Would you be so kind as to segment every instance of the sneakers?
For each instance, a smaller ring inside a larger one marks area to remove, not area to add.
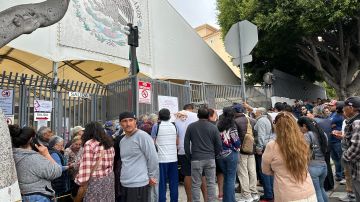
[[[253,198],[252,197],[248,198],[246,198],[242,196],[236,201],[239,202],[253,202]]]
[[[343,179],[339,181],[340,185],[345,185],[346,184],[346,180],[344,179]]]
[[[260,199],[259,195],[255,194],[252,194],[253,202],[256,202],[260,200]]]

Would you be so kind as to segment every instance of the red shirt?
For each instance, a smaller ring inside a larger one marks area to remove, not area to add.
[[[81,184],[88,181],[90,178],[91,169],[93,169],[97,161],[100,157],[100,152],[104,150],[104,155],[100,160],[99,164],[97,168],[93,173],[91,177],[96,178],[101,178],[106,176],[113,171],[113,166],[115,151],[114,153],[114,148],[112,147],[106,150],[105,151],[104,146],[99,146],[100,143],[98,141],[92,139],[88,141],[84,144],[84,148],[82,157],[80,163],[79,172],[75,179],[76,184]]]

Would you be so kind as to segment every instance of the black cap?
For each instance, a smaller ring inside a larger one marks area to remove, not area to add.
[[[358,96],[352,96],[354,97],[350,97],[346,99],[344,104],[346,105],[344,106],[352,106],[354,108],[360,109],[360,97]]]
[[[136,119],[136,117],[134,113],[130,112],[122,112],[119,116],[119,121],[122,122],[120,121],[127,118],[131,118]]]

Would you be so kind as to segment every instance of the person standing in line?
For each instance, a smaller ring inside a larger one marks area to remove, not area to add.
[[[191,189],[192,185],[191,172],[191,160],[186,157],[184,147],[184,143],[185,135],[187,128],[190,124],[195,122],[199,120],[198,119],[197,114],[193,112],[195,107],[191,104],[187,104],[183,106],[183,110],[178,112],[176,116],[175,124],[178,130],[179,139],[178,150],[178,160],[181,167],[180,174],[184,176],[184,186],[187,197],[187,202],[191,202],[192,198],[192,194]],[[201,188],[202,193],[204,200],[204,202],[208,202],[206,200],[207,193],[206,184],[206,179],[203,172],[203,174]]]
[[[352,180],[351,180],[353,191],[355,195],[356,201],[360,201],[360,97],[354,96],[355,97],[350,97],[345,100],[345,105],[343,109],[345,117],[347,117],[346,124],[344,132],[344,142],[346,149],[343,154],[344,161],[348,164],[351,169]]]
[[[264,195],[261,196],[263,202],[264,201],[271,201],[273,198],[273,183],[274,179],[273,176],[263,174],[261,170],[261,166],[262,156],[268,142],[275,139],[275,135],[273,130],[273,126],[271,121],[271,117],[266,113],[266,109],[264,108],[256,108],[255,114],[256,122],[254,129],[257,133],[256,149],[256,158],[259,163],[258,168],[259,166],[259,172],[262,183],[264,190]]]
[[[96,122],[91,122],[86,124],[84,133],[82,137],[83,150],[83,154],[80,163],[79,172],[75,179],[75,183],[82,187],[86,182],[88,185],[83,201],[88,202],[98,201],[115,202],[114,179],[113,167],[114,155],[113,141],[111,137],[106,134],[104,128],[100,123]]]
[[[177,148],[178,138],[176,126],[170,122],[170,112],[168,109],[164,108],[159,111],[159,122],[153,126],[154,128],[152,136],[158,149],[159,168],[160,172],[159,191],[159,202],[166,202],[167,181],[169,182],[170,196],[170,202],[178,202],[178,186],[179,182],[178,173]]]
[[[40,127],[37,133],[37,142],[38,140],[39,144],[41,144],[47,147],[49,146],[49,142],[52,137],[53,137],[53,134],[51,128],[47,127],[48,126],[43,126],[41,127]]]
[[[209,112],[207,108],[200,108],[198,111],[198,116],[199,120],[189,125],[186,132],[184,143],[185,153],[187,158],[191,160],[192,196],[192,202],[200,202],[200,188],[202,181],[202,173],[204,172],[206,180],[208,195],[204,197],[207,201],[212,202],[216,200],[215,177],[215,157],[220,153],[221,149],[221,141],[219,132],[217,128],[212,124],[208,120],[209,116]]]
[[[241,194],[239,202],[251,202],[259,199],[257,188],[257,184],[256,165],[254,153],[254,146],[256,145],[251,145],[251,151],[244,151],[243,148],[240,149],[239,158],[237,169],[237,172],[239,179],[241,187]],[[254,139],[253,128],[256,123],[256,120],[247,116],[245,107],[241,104],[237,104],[232,107],[235,111],[234,121],[237,127],[240,140],[242,142],[242,146],[244,146],[244,140],[246,135],[251,135]]]
[[[343,168],[341,164],[342,150],[341,144],[341,140],[337,138],[333,135],[332,134],[329,138],[329,145],[331,149],[331,157],[335,164],[335,168],[336,172],[335,180],[341,182],[343,185],[345,182],[344,177],[344,173]],[[336,100],[332,100],[329,104],[332,113],[329,118],[331,121],[332,127],[332,131],[341,131],[344,118],[342,110],[337,108],[336,106],[337,102]]]
[[[234,115],[235,113],[233,107],[227,107],[223,109],[223,113],[220,119],[218,124],[218,128],[220,132],[220,136],[222,141],[222,147],[223,151],[221,152],[217,161],[219,166],[222,171],[224,177],[223,190],[224,195],[223,196],[223,202],[235,202],[235,192],[236,172],[237,164],[239,156],[240,146],[240,140],[238,134],[237,128],[234,121]]]
[[[56,201],[61,202],[71,200],[70,197],[62,197],[68,194],[70,190],[70,179],[68,170],[74,166],[70,164],[69,165],[63,153],[64,151],[64,139],[58,136],[54,136],[49,142],[49,147],[50,151],[49,152],[52,158],[56,161],[58,165],[62,166],[62,175],[58,178],[54,179],[52,182],[52,186],[55,191],[56,195],[56,197],[61,197]]]
[[[119,149],[120,147],[121,169],[121,173],[120,180],[122,187],[121,201],[126,202],[150,202],[150,186],[155,186],[158,182],[157,178],[158,174],[158,157],[153,140],[149,134],[144,131],[137,129],[136,116],[130,112],[122,112],[119,116],[120,124],[125,134],[125,136],[121,139]]]
[[[224,175],[220,167],[219,162],[220,161],[216,160],[216,173],[218,188],[218,200],[223,200],[223,196],[224,194],[223,190],[224,182]],[[218,116],[216,111],[215,110],[210,108],[209,111],[209,122],[215,124],[213,125],[217,125]]]
[[[311,153],[311,158],[309,165],[308,170],[312,179],[313,183],[315,189],[318,202],[328,202],[328,197],[325,191],[324,186],[324,182],[328,172],[327,169],[327,165],[325,160],[325,156],[328,151],[328,141],[326,133],[320,128],[315,121],[307,117],[300,117],[297,121],[301,131],[304,135],[306,140],[310,147]]]
[[[274,175],[274,201],[299,201],[316,202],[317,200],[314,187],[308,170],[309,157],[309,147],[293,115],[287,112],[280,112],[276,117],[274,123],[275,127],[276,140],[271,140],[266,147],[262,157],[262,172],[267,175]]]
[[[56,163],[50,155],[47,148],[39,143],[34,145],[39,152],[34,151],[31,145],[36,133],[33,128],[27,127],[21,128],[17,125],[9,125],[9,131],[11,136],[11,140],[13,148],[13,155],[17,172],[18,179],[23,201],[32,201],[51,202],[55,195],[55,192],[51,185],[51,181],[61,176],[62,172],[62,168]]]

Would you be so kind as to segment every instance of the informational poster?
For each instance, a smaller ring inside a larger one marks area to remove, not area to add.
[[[5,115],[12,115],[13,113],[13,90],[6,90],[0,89],[0,107]]]
[[[52,101],[40,100],[34,100],[34,112],[51,112],[52,110]]]
[[[151,84],[150,82],[146,82],[140,81],[139,80],[138,85],[139,93],[138,91],[139,97],[139,103],[150,104],[151,104]]]
[[[165,96],[158,96],[158,108],[159,110],[163,108],[168,108],[171,114],[171,120],[175,119],[175,115],[179,110],[178,98],[177,97]]]

